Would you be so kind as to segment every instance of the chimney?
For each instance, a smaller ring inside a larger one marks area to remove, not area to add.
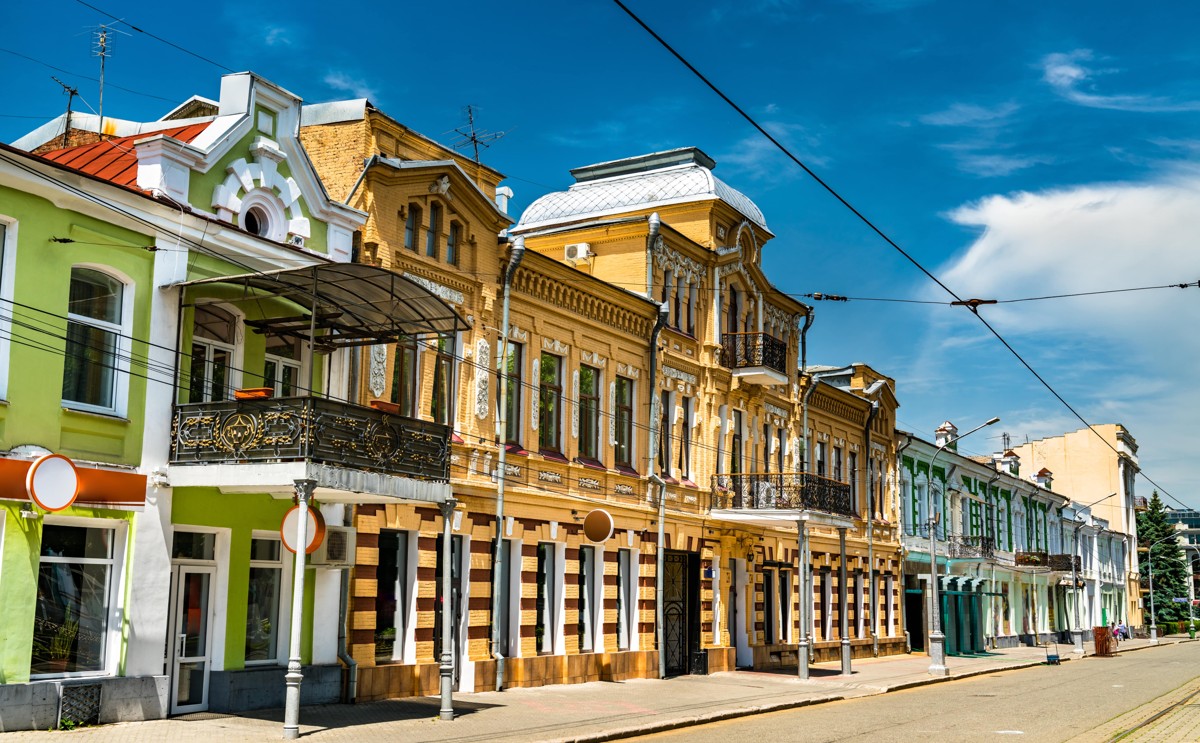
[[[947,421],[935,430],[935,442],[936,446],[940,447],[944,446],[958,435],[958,430],[951,422]]]
[[[509,200],[514,194],[513,190],[506,186],[501,186],[496,189],[495,204],[500,211],[507,214]]]
[[[1032,480],[1045,490],[1051,490],[1053,478],[1052,472],[1045,468],[1041,468],[1032,478]]]
[[[993,456],[992,463],[995,469],[999,472],[1015,476],[1019,476],[1020,457],[1011,450],[1007,450],[1001,455],[997,456]]]

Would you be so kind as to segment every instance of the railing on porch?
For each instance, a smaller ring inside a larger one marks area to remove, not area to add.
[[[449,481],[450,427],[396,415],[381,410],[317,397],[304,396],[182,404],[175,407],[172,430],[171,465],[308,461],[424,480]]]
[[[740,474],[720,474],[712,476],[712,509],[751,509],[768,510],[781,509],[812,510],[848,516],[855,516],[851,488],[848,484],[810,473],[744,473]]]
[[[727,368],[734,369],[764,366],[787,375],[787,346],[785,342],[765,333],[723,333],[721,337],[721,364]]]
[[[1073,570],[1079,572],[1081,565],[1081,560],[1078,555],[1066,554],[1050,554],[1048,557],[1048,564],[1051,570],[1069,572]]]
[[[948,547],[948,556],[952,559],[962,559],[967,558],[990,559],[994,558],[994,538],[985,536],[975,536],[953,535],[949,538]]]
[[[1021,566],[1027,566],[1044,567],[1048,566],[1048,554],[1043,551],[1019,551],[1015,553],[1015,564]]]

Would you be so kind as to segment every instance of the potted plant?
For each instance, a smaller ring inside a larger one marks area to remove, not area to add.
[[[51,638],[48,649],[50,673],[58,673],[65,672],[75,643],[79,628],[79,621],[72,616],[72,611],[68,607],[62,623]]]

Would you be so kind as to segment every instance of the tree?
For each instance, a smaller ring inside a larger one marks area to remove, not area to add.
[[[1156,490],[1152,494],[1147,510],[1137,513],[1137,525],[1141,570],[1141,581],[1144,589],[1149,590],[1149,574],[1153,571],[1153,604],[1157,621],[1182,621],[1188,618],[1188,604],[1173,602],[1174,597],[1188,597],[1188,572],[1182,548],[1173,537],[1176,532],[1174,525],[1168,521],[1166,510]],[[1146,600],[1145,611],[1150,612],[1150,601]]]

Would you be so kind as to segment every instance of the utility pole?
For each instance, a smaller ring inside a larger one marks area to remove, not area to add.
[[[57,78],[52,76],[53,80],[63,87],[64,93],[68,94],[68,101],[64,128],[63,132],[62,147],[65,148],[69,146],[69,133],[71,128],[73,100],[78,94],[77,88],[69,86]]]

